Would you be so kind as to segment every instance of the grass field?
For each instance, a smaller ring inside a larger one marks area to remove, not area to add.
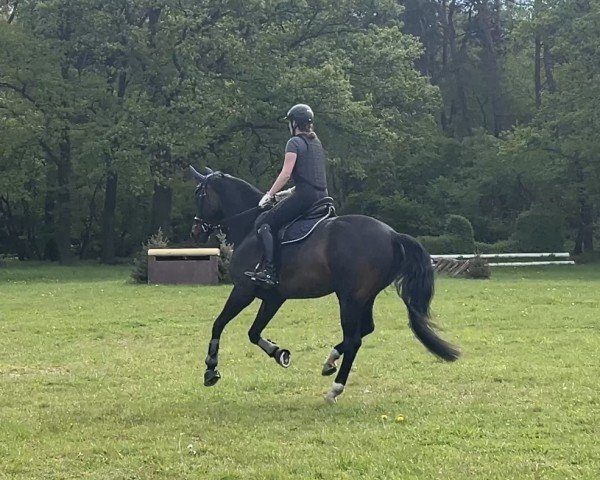
[[[288,302],[267,330],[267,336],[292,351],[292,366],[285,371],[247,341],[246,332],[257,309],[256,302],[224,331],[220,358],[221,382],[213,388],[202,387],[203,364],[211,325],[228,293],[229,287],[138,286],[129,283],[127,267],[67,267],[9,263],[0,270],[0,478],[37,479],[591,479],[600,478],[600,266],[588,266],[496,271],[491,281],[438,279],[434,308],[446,338],[461,346],[465,356],[453,365],[436,361],[409,332],[404,308],[392,289],[381,294],[375,306],[376,332],[365,339],[346,390],[335,406],[326,405],[322,397],[333,379],[319,376],[323,359],[340,337],[336,298]]]

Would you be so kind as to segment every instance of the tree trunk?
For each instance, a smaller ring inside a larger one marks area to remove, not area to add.
[[[543,52],[544,70],[546,79],[546,83],[549,93],[554,93],[557,91],[557,87],[556,82],[554,78],[553,68],[553,60],[550,48],[546,39],[543,44]]]
[[[24,227],[26,238],[26,247],[25,245],[26,258],[34,258],[42,261],[43,257],[40,251],[37,236],[39,232],[39,228],[37,215],[34,214],[28,202],[23,199],[21,201],[24,218]]]
[[[466,74],[464,70],[464,64],[467,58],[467,51],[468,35],[464,35],[459,51],[457,48],[456,41],[456,31],[454,23],[454,14],[456,10],[456,5],[453,0],[448,6],[447,15],[447,33],[454,75],[454,83],[456,94],[456,100],[452,102],[449,122],[452,126],[453,134],[460,137],[469,135],[471,132],[471,124],[469,116],[468,105],[466,91]],[[455,110],[458,110],[459,122],[457,122],[453,119]]]
[[[71,147],[69,134],[65,130],[59,146],[59,156],[57,166],[57,180],[58,186],[57,195],[56,224],[55,237],[60,263],[65,264],[72,263],[75,257],[71,251],[71,229],[72,223],[71,198],[71,176],[72,172],[71,157]]]
[[[13,212],[11,204],[8,198],[0,195],[0,230],[3,226],[8,234],[5,245],[0,245],[0,251],[6,248],[8,253],[17,253],[20,260],[23,260],[22,255],[22,250],[19,239],[19,230],[17,226],[17,220]]]
[[[108,170],[106,181],[102,226],[102,247],[101,262],[109,264],[115,263],[115,216],[117,200],[118,173],[112,169],[115,167],[111,152],[106,158],[106,162]],[[117,81],[117,94],[118,104],[122,105],[126,90],[127,84],[127,73],[124,66],[119,73]],[[114,140],[112,146],[114,151],[118,150],[119,146],[118,140]]]
[[[102,246],[101,263],[111,264],[115,263],[115,217],[117,198],[118,176],[116,172],[109,172],[107,176],[106,181],[104,204],[102,224]]]
[[[534,53],[535,59],[534,66],[535,88],[535,103],[537,108],[541,108],[541,91],[542,87],[541,74],[541,39],[539,34],[535,34],[535,44]]]
[[[152,201],[152,232],[153,234],[157,232],[160,227],[164,234],[168,236],[170,233],[170,224],[172,200],[172,191],[169,186],[165,186],[155,183]]]
[[[490,11],[487,2],[483,2],[477,5],[477,16],[479,31],[479,36],[483,46],[482,57],[483,71],[488,89],[488,94],[491,101],[492,113],[492,128],[494,135],[498,136],[506,127],[505,122],[507,117],[505,105],[506,103],[502,97],[502,91],[501,72],[499,66],[496,40],[499,26],[494,24],[493,12]]]
[[[44,216],[43,247],[43,259],[53,261],[59,261],[59,255],[56,243],[55,234],[56,227],[55,222],[56,199],[55,184],[51,175],[48,175],[47,180],[46,196],[44,202]]]
[[[574,254],[578,255],[585,253],[593,252],[594,248],[594,233],[593,210],[593,206],[582,195],[579,200],[580,207],[579,212],[579,224],[575,243]]]
[[[594,208],[593,204],[590,200],[588,191],[585,184],[586,179],[586,175],[580,160],[576,158],[574,162],[575,173],[578,183],[578,192],[579,216],[578,229],[574,252],[577,255],[583,253],[592,252],[594,248]]]

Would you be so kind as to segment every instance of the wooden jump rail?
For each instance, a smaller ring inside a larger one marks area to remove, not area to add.
[[[148,283],[155,284],[176,284],[180,283],[197,284],[218,284],[218,258],[221,251],[217,248],[173,248],[157,249],[148,249]]]
[[[154,249],[148,249],[148,256],[171,257],[188,257],[211,256],[219,256],[221,251],[217,248],[156,248]]]

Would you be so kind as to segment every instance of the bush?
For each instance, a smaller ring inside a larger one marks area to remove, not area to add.
[[[588,252],[575,256],[574,259],[577,264],[589,264],[600,263],[600,253],[599,251],[595,251],[593,252]]]
[[[491,277],[491,270],[487,261],[479,256],[477,256],[469,261],[469,266],[466,272],[466,276],[469,278],[478,279],[487,279]]]
[[[218,238],[219,242],[220,255],[218,261],[218,271],[219,283],[231,283],[231,279],[229,270],[232,254],[233,256],[233,245],[226,243],[226,238],[224,234],[217,234],[216,237]]]
[[[458,237],[447,235],[443,235],[439,236],[425,236],[417,237],[417,240],[422,243],[426,250],[431,254],[435,255],[457,253],[466,253],[455,250],[455,247],[461,244],[462,240]]]
[[[481,242],[475,242],[475,251],[478,253],[483,254],[490,253],[488,254],[513,253],[518,252],[518,247],[517,243],[513,240],[503,240],[492,244]]]
[[[348,196],[344,206],[338,213],[343,214],[360,214],[374,217],[389,225],[397,231],[413,235],[426,234],[439,230],[438,219],[428,206],[416,202],[399,193],[388,196],[383,196],[367,192],[360,192]]]
[[[474,233],[473,228],[471,224],[468,219],[462,216],[458,215],[448,215],[445,226],[445,230],[444,233],[450,235],[455,235],[468,242],[474,242]]]
[[[564,247],[564,222],[561,215],[549,212],[538,210],[530,210],[519,215],[517,219],[515,237],[519,250],[525,252],[549,252],[562,251]]]
[[[168,246],[168,238],[163,234],[162,229],[159,228],[158,232],[149,238],[146,244],[142,244],[142,250],[134,257],[134,267],[131,276],[135,283],[147,283],[148,279],[148,266],[147,253],[149,248],[164,248]]]
[[[376,213],[375,216],[399,232],[408,233],[412,235],[428,234],[438,231],[437,221],[436,217],[428,206],[416,202],[399,193],[397,193],[389,197],[380,198],[379,209]]]
[[[425,247],[430,254],[469,254],[475,252],[475,245],[473,229],[469,220],[462,216],[456,215],[449,215],[446,221],[444,234],[439,236],[422,236],[417,238]]]
[[[445,226],[445,230],[444,234],[453,238],[452,251],[447,253],[467,254],[475,251],[474,231],[471,224],[467,218],[459,215],[448,215]]]

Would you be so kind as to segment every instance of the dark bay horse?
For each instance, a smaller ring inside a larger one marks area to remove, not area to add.
[[[214,322],[206,360],[205,385],[212,386],[221,378],[217,368],[220,337],[225,326],[256,298],[263,300],[258,313],[248,333],[250,341],[260,347],[281,366],[288,367],[290,363],[290,352],[261,337],[262,331],[287,299],[315,298],[335,293],[339,300],[343,340],[333,348],[323,367],[322,375],[331,375],[337,371],[336,361],[342,357],[342,362],[326,400],[333,402],[343,391],[363,337],[374,331],[373,304],[379,292],[393,283],[406,306],[412,331],[428,350],[443,360],[454,361],[460,356],[459,350],[439,337],[429,317],[429,308],[434,288],[434,274],[429,254],[413,237],[395,232],[391,227],[373,218],[360,215],[348,215],[330,218],[321,223],[307,239],[280,247],[278,254],[279,283],[274,289],[266,289],[254,283],[243,273],[254,269],[262,255],[254,230],[254,223],[260,212],[256,206],[263,193],[243,180],[207,168],[207,176],[190,167],[198,183],[195,196],[197,213],[193,229],[194,237],[207,237],[214,229],[222,229],[235,249],[230,265],[230,273],[234,286],[223,309]]]

